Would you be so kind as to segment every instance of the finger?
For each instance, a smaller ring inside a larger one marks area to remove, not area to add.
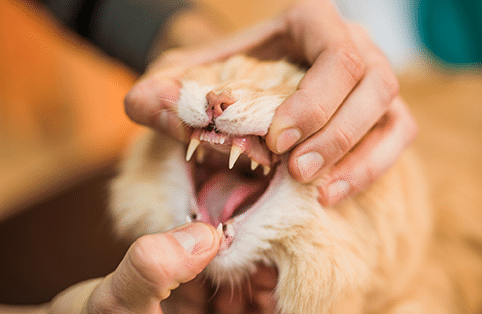
[[[124,105],[126,114],[135,122],[164,132],[181,141],[187,141],[188,135],[188,129],[179,119],[177,113],[177,102],[179,98],[179,90],[181,86],[179,80],[158,76],[154,76],[147,79],[141,80],[133,86],[124,99]]]
[[[159,302],[169,296],[171,291],[180,285],[193,279],[214,257],[220,245],[220,236],[213,227],[203,223],[194,223],[175,229],[163,234],[148,235],[140,238],[131,246],[123,260],[110,278],[110,287],[114,295],[118,297],[125,308],[142,313],[150,313],[153,309],[159,311]]]
[[[258,265],[256,273],[250,277],[251,283],[253,289],[270,290],[274,290],[277,284],[278,274],[276,268],[262,265]]]
[[[275,299],[273,291],[262,290],[264,291],[259,291],[255,292],[255,300],[254,300],[256,307],[256,313],[259,314],[269,314],[278,313]]]
[[[187,128],[179,120],[176,114],[176,104],[179,97],[180,81],[185,71],[196,65],[217,61],[228,57],[234,54],[252,49],[279,33],[285,28],[281,19],[276,18],[265,22],[243,32],[205,47],[193,49],[183,49],[173,50],[163,54],[157,60],[150,64],[145,74],[132,88],[126,96],[124,102],[126,114],[135,122],[144,125],[163,131],[180,140],[187,140]]]
[[[255,312],[259,314],[268,314],[277,313],[276,308],[276,300],[274,295],[274,291],[276,287],[277,283],[278,275],[276,268],[259,265],[255,274],[251,276],[252,294],[252,303],[254,303]]]
[[[340,18],[334,7],[327,1],[312,1],[302,6],[288,17],[288,24],[294,38],[292,44],[301,46],[305,58],[311,66],[300,83],[297,90],[281,104],[277,110],[266,139],[268,147],[275,153],[283,153],[321,129],[329,120],[364,74],[364,63],[353,42],[347,28]]]
[[[377,122],[386,112],[390,103],[398,92],[398,83],[388,64],[371,64],[361,82],[349,96],[323,129],[313,135],[295,148],[291,154],[289,167],[291,175],[298,181],[305,182],[313,180],[348,153]]]
[[[201,314],[208,314],[208,301],[210,298],[209,290],[205,280],[201,275],[191,281],[180,285],[177,289],[173,290],[168,299],[161,302],[162,308],[165,313],[178,313]]]
[[[301,182],[313,181],[323,173],[336,162],[346,155],[386,112],[389,104],[398,93],[399,85],[388,61],[381,51],[373,44],[367,34],[360,28],[354,25],[350,25],[350,30],[356,40],[356,44],[364,58],[367,69],[362,79],[325,126],[320,130],[295,148],[290,157],[290,172],[295,179]]]
[[[381,121],[373,128],[359,145],[353,150],[341,161],[333,167],[330,171],[323,179],[324,184],[319,187],[319,199],[320,203],[326,206],[335,204],[349,195],[355,194],[362,191],[377,179],[395,162],[402,152],[413,140],[417,132],[417,125],[409,110],[401,98],[397,97],[391,104],[387,113]]]

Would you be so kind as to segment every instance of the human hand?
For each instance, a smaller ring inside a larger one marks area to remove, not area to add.
[[[154,61],[142,79],[131,90],[125,98],[125,110],[132,120],[166,132],[185,142],[188,137],[187,130],[174,114],[179,88],[178,78],[191,66],[223,59],[233,54],[242,52],[263,58],[277,58],[284,56],[310,66],[297,91],[283,102],[278,109],[266,138],[267,145],[275,154],[290,151],[289,170],[294,179],[301,182],[315,181],[319,185],[320,202],[325,205],[332,205],[349,195],[362,191],[380,176],[393,164],[406,146],[414,139],[417,128],[413,118],[406,105],[398,95],[398,83],[387,59],[372,42],[364,30],[358,26],[344,22],[329,0],[307,0],[298,4],[284,14],[238,35],[202,48],[171,51]]]
[[[176,289],[180,284],[193,280],[207,265],[215,256],[220,246],[220,236],[213,226],[202,223],[193,223],[169,231],[165,233],[143,236],[134,242],[115,271],[100,281],[95,280],[80,284],[65,291],[53,300],[50,313],[125,313],[153,313],[158,314],[162,313],[160,302],[169,297],[171,290]]]

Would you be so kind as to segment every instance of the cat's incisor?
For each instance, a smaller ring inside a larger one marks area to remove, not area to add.
[[[136,142],[123,163],[120,174],[112,184],[111,210],[118,234],[134,239],[145,234],[165,231],[188,221],[202,221],[214,225],[223,235],[222,249],[203,273],[216,283],[233,280],[242,281],[260,262],[275,266],[279,274],[278,285],[275,293],[281,313],[457,313],[459,305],[442,264],[431,254],[432,238],[432,220],[421,169],[413,152],[406,152],[394,167],[368,190],[332,208],[323,208],[317,201],[317,188],[312,184],[302,184],[293,180],[288,173],[286,156],[273,155],[266,147],[264,139],[276,109],[296,88],[304,74],[302,70],[284,61],[262,62],[242,56],[235,56],[223,62],[197,67],[184,74],[177,108],[179,117],[193,132],[188,146],[151,130]]]

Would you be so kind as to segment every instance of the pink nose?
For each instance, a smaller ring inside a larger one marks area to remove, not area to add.
[[[231,105],[235,102],[232,97],[224,93],[218,94],[212,91],[210,91],[206,96],[206,97],[208,104],[208,111],[207,109],[208,114],[212,113],[213,118],[216,118],[220,116],[223,112],[225,110]]]

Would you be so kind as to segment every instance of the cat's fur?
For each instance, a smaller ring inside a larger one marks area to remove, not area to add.
[[[258,202],[254,212],[232,224],[237,227],[224,233],[231,238],[223,242],[223,249],[204,272],[216,282],[227,280],[241,280],[254,269],[258,261],[276,266],[279,273],[276,295],[281,313],[461,313],[460,304],[443,262],[433,251],[431,210],[428,202],[421,170],[413,152],[409,151],[403,155],[395,166],[368,190],[332,208],[324,208],[318,203],[316,186],[309,184],[301,184],[293,180],[287,172],[286,157],[277,158],[256,157],[259,164],[273,168],[272,184]],[[224,62],[198,67],[186,73],[178,106],[179,117],[191,128],[205,128],[214,121],[218,131],[235,136],[250,134],[261,136],[266,135],[275,110],[284,99],[295,90],[304,72],[284,61],[272,62],[261,62],[237,55]],[[144,234],[164,231],[184,223],[185,217],[197,211],[196,199],[191,181],[194,161],[185,166],[186,145],[152,131],[142,137],[130,151],[122,166],[121,172],[112,185],[111,209],[118,233],[134,239]],[[211,91],[219,94],[228,94],[235,102],[215,118],[210,114],[205,96]]]

